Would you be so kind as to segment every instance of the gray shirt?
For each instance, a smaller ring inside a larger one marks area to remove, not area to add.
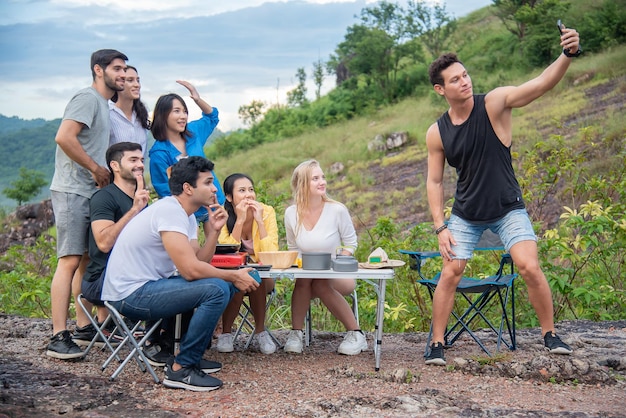
[[[106,152],[109,141],[110,124],[108,102],[92,87],[88,87],[77,92],[67,105],[64,113],[63,120],[71,120],[84,124],[83,128],[78,135],[78,140],[85,151],[98,165],[106,166]],[[55,172],[51,183],[50,190],[67,193],[71,193],[90,198],[97,189],[96,184],[90,172],[73,160],[57,145],[55,157]]]

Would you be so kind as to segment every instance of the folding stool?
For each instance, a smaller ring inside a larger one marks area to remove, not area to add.
[[[252,310],[251,307],[244,296],[241,308],[238,314],[240,321],[238,328],[233,337],[233,341],[236,341],[240,333],[244,332],[244,328],[248,328],[249,335],[246,343],[244,347],[244,350],[248,348],[251,343],[256,332],[255,326],[249,319],[252,314]],[[265,312],[267,313],[276,296],[276,289],[272,287],[272,290],[267,294]],[[282,346],[280,343],[266,326],[266,330],[278,348]]]
[[[108,301],[103,302],[107,308],[112,319],[122,335],[123,339],[109,358],[105,362],[102,367],[103,371],[113,359],[117,357],[121,349],[129,344],[130,352],[109,379],[113,380],[118,376],[131,359],[135,359],[141,371],[145,372],[147,370],[152,376],[155,382],[159,383],[160,381],[151,365],[143,352],[143,347],[148,340],[152,333],[159,329],[162,321],[161,318],[153,324],[151,328],[147,330],[141,340],[137,341],[134,336],[137,329],[141,324],[141,320],[137,321],[133,328],[129,329],[125,322],[123,317]]]
[[[76,302],[85,314],[96,331],[96,334],[83,352],[83,358],[86,357],[90,350],[99,343],[104,347],[107,347],[112,353],[115,352],[114,346],[118,346],[119,342],[114,340],[113,337],[115,333],[115,329],[108,337],[103,333],[103,331],[112,319],[110,313],[101,325],[97,321],[97,316],[94,316],[86,307],[83,301],[83,299],[87,300],[82,293],[77,296]],[[120,361],[122,360],[118,357],[115,357]]]

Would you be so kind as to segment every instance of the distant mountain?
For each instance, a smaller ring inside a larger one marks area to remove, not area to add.
[[[9,157],[4,159],[0,167],[0,191],[10,186],[11,182],[17,179],[20,167],[36,170],[43,173],[47,179],[51,181],[54,170],[54,157],[56,144],[54,139],[61,120],[46,121],[42,119],[26,120],[14,117],[10,118],[0,115],[0,148],[3,154]],[[7,207],[14,207],[15,203],[0,193],[0,206]],[[42,194],[33,200],[49,196],[47,186],[42,189]]]
[[[0,114],[0,134],[18,131],[22,129],[26,129],[37,128],[42,126],[46,124],[46,121],[44,119],[40,118],[30,120],[26,120],[19,118],[15,116],[9,117]]]
[[[61,122],[61,118],[50,121],[42,119],[26,120],[16,117],[7,117],[0,114],[0,148],[3,154],[11,158],[5,158],[0,166],[0,207],[14,207],[15,203],[4,196],[1,191],[10,186],[11,182],[18,178],[19,169],[23,167],[43,172],[49,183],[54,173],[54,163],[56,144],[54,140],[56,133]],[[207,144],[224,135],[226,135],[217,128],[209,138]],[[48,185],[42,189],[42,193],[33,200],[34,202],[49,195]],[[154,141],[150,136],[149,147]],[[148,167],[146,161],[146,172]]]

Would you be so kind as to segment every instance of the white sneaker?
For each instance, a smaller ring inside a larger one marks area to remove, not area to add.
[[[218,336],[217,344],[217,348],[218,352],[227,353],[233,352],[234,351],[233,340],[232,334],[228,333],[223,333]]]
[[[348,331],[343,341],[338,348],[338,353],[346,355],[356,355],[360,353],[368,348],[367,342],[365,336],[362,332],[358,331]]]
[[[284,352],[295,353],[302,353],[303,347],[303,330],[291,330],[289,334],[288,333],[288,338],[286,343],[284,347]]]
[[[264,354],[271,354],[275,352],[277,348],[269,333],[266,330],[256,335],[257,341],[259,345],[260,351]]]

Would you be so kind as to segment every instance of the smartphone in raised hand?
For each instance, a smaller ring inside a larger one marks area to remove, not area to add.
[[[563,25],[561,19],[558,19],[557,21],[557,25],[559,32],[562,36],[563,33],[562,30],[564,26]]]

